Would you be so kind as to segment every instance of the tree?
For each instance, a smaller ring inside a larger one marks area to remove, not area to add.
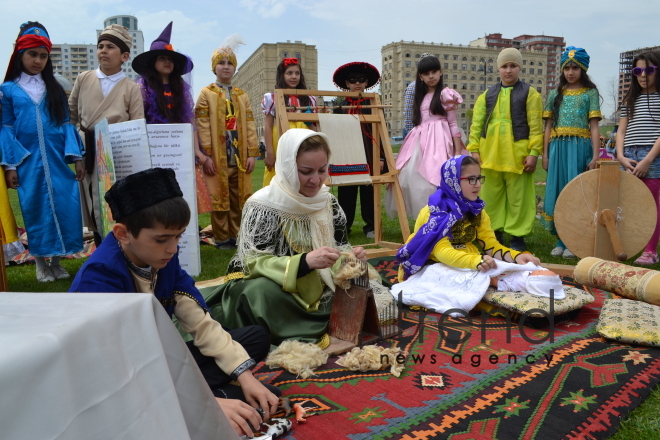
[[[613,114],[616,113],[619,105],[618,92],[618,81],[616,76],[612,76],[608,78],[605,93],[607,100],[610,101],[613,107]]]

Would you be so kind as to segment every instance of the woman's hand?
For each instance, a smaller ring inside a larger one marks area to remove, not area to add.
[[[240,436],[244,434],[251,438],[254,436],[254,432],[250,427],[251,424],[253,428],[258,429],[263,421],[256,409],[245,403],[240,400],[233,399],[215,398],[223,412],[238,435]]]
[[[362,260],[366,262],[366,251],[364,248],[360,247],[354,247],[353,250],[354,255],[360,260]]]
[[[647,161],[647,159],[645,158],[637,163],[632,172],[632,174],[639,178],[644,178],[647,174],[650,167],[652,161]]]
[[[248,370],[239,375],[237,379],[240,385],[248,403],[255,408],[261,408],[263,411],[263,421],[265,422],[270,419],[270,415],[274,414],[277,410],[279,399],[252,375],[251,371]]]
[[[496,268],[496,264],[495,259],[488,255],[484,255],[483,257],[482,255],[482,261],[477,267],[480,271],[485,272],[491,269],[492,269]]]
[[[310,252],[306,256],[306,261],[310,269],[325,269],[333,266],[334,263],[338,260],[340,256],[340,252],[336,249],[329,247],[325,246]]]
[[[75,165],[76,179],[78,181],[82,181],[84,178],[85,172],[82,160],[78,160],[73,164]]]
[[[274,166],[276,157],[275,158],[275,153],[271,147],[271,149],[267,148],[266,152],[266,156],[264,160],[265,165],[268,170],[271,171]]]
[[[12,189],[16,189],[20,186],[19,185],[18,175],[16,170],[6,170],[5,173],[5,178],[7,187]]]
[[[203,156],[206,158],[201,161],[204,173],[210,176],[214,176],[216,172],[216,168],[215,164],[212,159],[208,156]]]
[[[625,171],[632,173],[634,172],[637,164],[637,161],[629,159],[622,155],[617,155],[617,159],[621,164]]]
[[[516,257],[514,261],[518,264],[522,265],[531,262],[536,265],[540,265],[540,259],[533,255],[534,254],[526,253],[521,253]]]

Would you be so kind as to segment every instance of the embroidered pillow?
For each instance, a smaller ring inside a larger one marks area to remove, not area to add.
[[[533,309],[537,309],[542,310],[551,315],[550,298],[530,294],[522,292],[508,292],[489,290],[482,300],[493,306],[501,308],[521,315]],[[567,314],[593,302],[594,298],[591,294],[581,289],[564,285],[564,289],[566,296],[563,300],[555,300],[552,309],[552,315],[557,316]],[[545,314],[535,311],[527,315],[533,318],[546,318]]]
[[[639,301],[627,299],[608,299],[603,305],[596,329],[599,334],[605,338],[615,340],[620,342],[650,346],[660,346],[660,306],[649,304]]]

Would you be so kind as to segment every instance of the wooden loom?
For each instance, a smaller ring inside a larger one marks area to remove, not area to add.
[[[619,161],[599,161],[599,168],[581,174],[566,185],[557,200],[555,210],[555,225],[559,236],[570,251],[580,258],[591,256],[603,259],[624,261],[642,250],[649,240],[654,231],[657,219],[656,205],[652,194],[641,180],[629,173],[621,171]]]
[[[289,122],[304,122],[319,123],[319,113],[303,113],[287,112],[284,96],[289,95],[324,96],[364,98],[370,99],[371,104],[363,107],[372,109],[372,114],[358,114],[360,123],[372,123],[373,149],[374,164],[380,162],[380,142],[382,145],[389,172],[381,174],[377,166],[371,177],[371,183],[375,186],[374,197],[374,211],[375,215],[374,236],[374,243],[364,245],[369,258],[394,255],[402,244],[382,241],[381,199],[381,185],[393,184],[394,195],[403,242],[405,242],[410,234],[410,230],[405,208],[405,204],[398,179],[398,173],[387,131],[383,109],[385,106],[381,105],[380,96],[376,93],[367,93],[311,90],[301,89],[275,89],[276,118],[280,136],[289,129]],[[333,184],[329,179],[325,182],[329,186],[343,186],[352,184]],[[315,106],[317,110],[327,109],[331,111],[333,107]]]

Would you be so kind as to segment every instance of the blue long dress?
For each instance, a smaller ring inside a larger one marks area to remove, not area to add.
[[[45,92],[39,102],[35,103],[16,81],[7,81],[0,86],[2,94],[2,130],[0,134],[0,165],[16,167],[19,179],[18,194],[23,217],[28,236],[30,253],[34,256],[47,257],[68,255],[82,250],[82,221],[78,185],[73,172],[67,164],[83,154],[82,142],[75,128],[68,121],[68,114],[64,124],[58,126],[50,116]]]

